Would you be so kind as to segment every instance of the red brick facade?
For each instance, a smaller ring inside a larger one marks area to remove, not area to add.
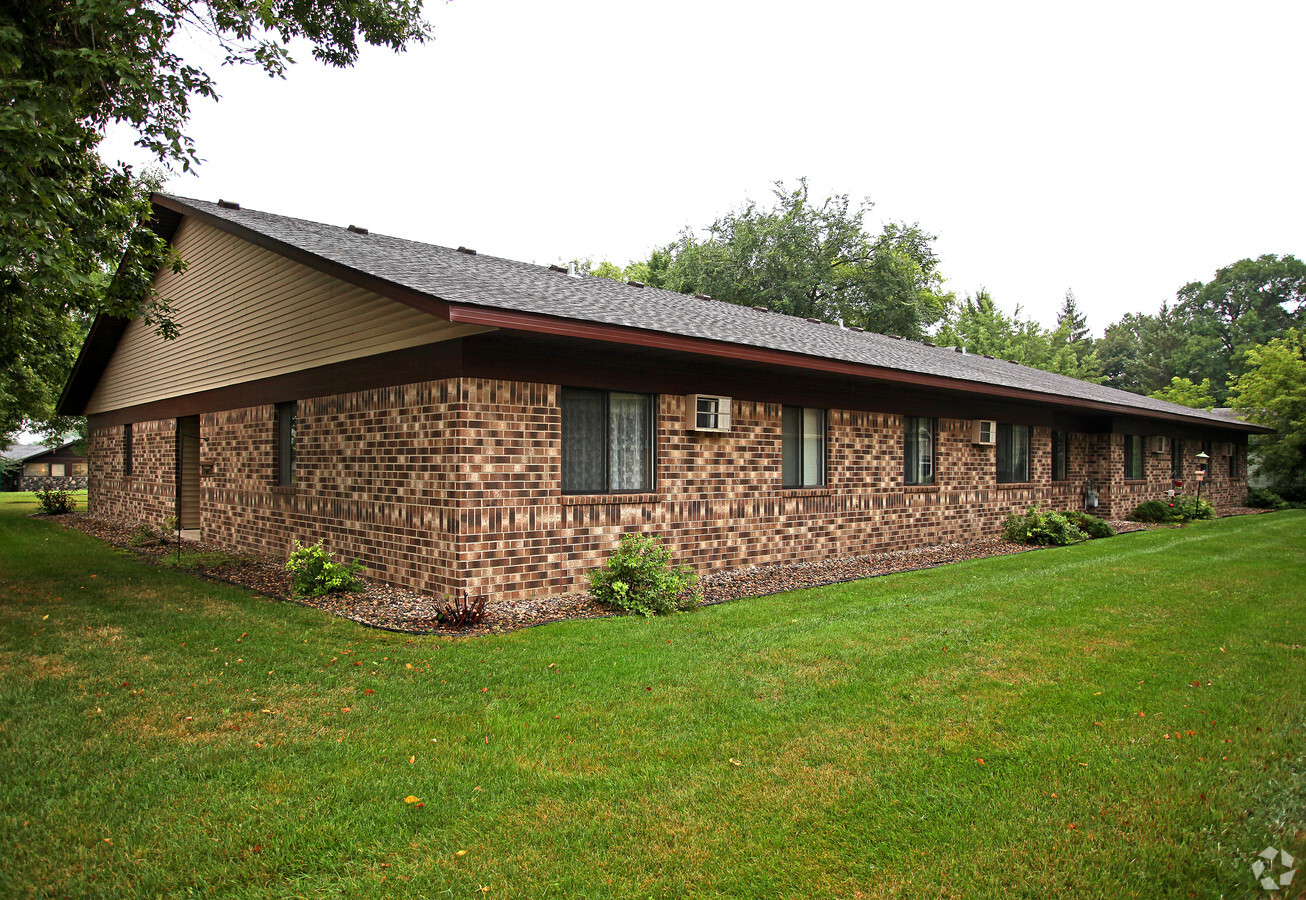
[[[996,530],[1007,513],[1033,505],[1082,509],[1085,482],[1092,478],[1101,494],[1099,514],[1124,516],[1141,500],[1161,498],[1172,483],[1169,440],[1163,453],[1145,448],[1145,480],[1124,481],[1124,434],[1068,434],[1066,481],[1051,482],[1051,427],[1031,427],[1030,483],[998,485],[994,447],[974,444],[972,419],[937,419],[936,485],[905,486],[903,422],[899,414],[840,409],[826,411],[826,486],[800,489],[781,488],[781,404],[735,398],[732,430],[723,434],[687,430],[684,395],[666,394],[657,397],[655,489],[644,494],[570,496],[561,492],[561,418],[557,385],[456,376],[419,383],[299,400],[295,486],[278,486],[276,407],[272,404],[204,414],[201,418],[202,460],[212,470],[202,478],[201,521],[204,538],[230,547],[286,555],[293,543],[321,540],[342,557],[360,556],[373,577],[433,593],[484,590],[494,599],[564,592],[583,586],[585,573],[608,557],[624,530],[661,533],[682,559],[703,573],[720,568],[860,553],[968,539]],[[122,425],[93,428],[91,510],[94,515],[157,524],[174,513],[175,419],[134,423],[134,475],[122,476]],[[1245,472],[1230,478],[1226,445],[1216,444],[1203,494],[1219,506],[1242,502]],[[1185,448],[1185,492],[1193,493],[1197,443]]]

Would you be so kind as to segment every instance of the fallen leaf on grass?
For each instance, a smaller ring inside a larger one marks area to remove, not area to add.
[[[348,713],[352,711],[352,707],[343,707],[339,709],[343,713]]]
[[[404,798],[404,802],[410,804],[420,802],[420,798],[410,795]]]
[[[376,692],[373,689],[367,688],[363,691],[367,695],[372,695]]]
[[[410,765],[415,764],[415,756],[410,756]]]
[[[980,765],[986,765],[985,761],[981,758],[977,758],[976,762]]]
[[[739,759],[731,758],[728,760],[731,765],[738,767],[744,765]]]
[[[455,854],[458,858],[466,855],[468,851],[464,849],[458,850]]]

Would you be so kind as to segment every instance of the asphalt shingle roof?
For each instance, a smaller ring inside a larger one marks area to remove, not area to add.
[[[449,302],[646,330],[943,377],[978,386],[995,385],[1048,395],[1051,403],[1060,398],[1103,403],[1138,411],[1246,427],[1244,423],[1225,415],[1190,408],[1000,360],[866,332],[649,287],[641,288],[601,278],[569,276],[542,266],[416,242],[376,233],[361,234],[342,227],[165,194],[168,200],[253,231],[301,251],[431,297]]]

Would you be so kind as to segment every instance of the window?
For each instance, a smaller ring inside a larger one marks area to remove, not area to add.
[[[648,491],[653,489],[653,395],[563,388],[561,392],[562,470],[562,490],[566,493],[613,493]]]
[[[782,408],[782,486],[787,487],[810,487],[823,485],[825,478],[825,411],[821,409],[786,406]]]
[[[1230,454],[1228,458],[1229,464],[1229,477],[1232,479],[1238,477],[1239,473],[1239,449],[1236,445],[1230,447]]]
[[[133,425],[129,423],[123,426],[122,447],[123,457],[122,462],[123,476],[129,476],[133,474]]]
[[[66,471],[65,463],[50,463],[50,475],[53,477],[65,477]]]
[[[49,464],[43,463],[26,463],[24,466],[24,476],[31,477],[43,477],[49,475]]]
[[[905,439],[905,459],[904,482],[909,485],[933,484],[935,480],[934,461],[934,444],[935,422],[933,418],[911,417],[904,417]]]
[[[72,464],[72,475],[75,476],[84,477],[88,475],[88,463],[84,462],[76,462]]]
[[[1067,433],[1059,431],[1052,432],[1051,465],[1052,472],[1051,477],[1053,481],[1067,481]]]
[[[997,429],[996,455],[997,459],[997,483],[1014,483],[1027,482],[1029,478],[1029,427],[999,423]]]
[[[1171,477],[1172,481],[1181,481],[1183,477],[1183,442],[1177,439],[1171,439]]]
[[[1144,438],[1140,435],[1126,435],[1124,447],[1125,451],[1124,470],[1124,477],[1128,480],[1139,480],[1144,478]]]
[[[277,430],[277,451],[278,485],[287,486],[296,484],[297,404],[297,400],[277,404],[276,410]]]

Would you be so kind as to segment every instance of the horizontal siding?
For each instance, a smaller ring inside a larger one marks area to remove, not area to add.
[[[375,293],[351,285],[187,217],[181,223],[173,244],[189,266],[184,273],[160,272],[154,281],[158,293],[172,303],[180,335],[173,341],[163,341],[139,318],[129,325],[86,407],[89,415],[335,363],[492,330],[484,327],[452,324]]]

